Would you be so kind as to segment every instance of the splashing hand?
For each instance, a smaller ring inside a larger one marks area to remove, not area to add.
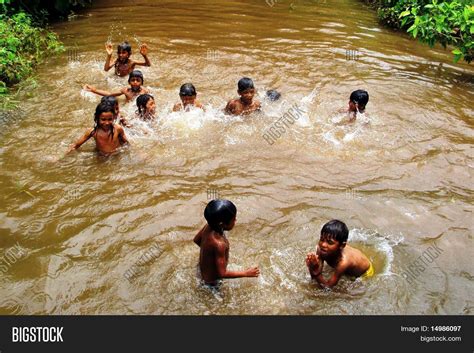
[[[319,257],[316,253],[308,253],[306,257],[306,264],[311,274],[315,276],[319,275],[321,271],[321,261]]]
[[[255,267],[251,268],[247,270],[246,271],[247,277],[258,277],[260,273],[260,269],[259,271],[258,267]]]
[[[112,43],[108,42],[105,45],[106,51],[108,55],[112,55],[113,51],[113,48]]]
[[[140,54],[144,56],[146,56],[148,53],[148,48],[147,44],[142,44],[140,47]]]
[[[95,91],[95,87],[91,85],[87,84],[83,86],[83,89],[90,92],[94,92]]]

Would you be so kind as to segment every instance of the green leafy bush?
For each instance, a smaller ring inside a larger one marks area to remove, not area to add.
[[[0,13],[0,80],[7,85],[11,85],[20,81],[32,74],[33,68],[46,57],[60,52],[64,50],[56,34],[47,30],[33,25],[31,16],[21,12],[9,17]]]
[[[473,60],[474,52],[474,7],[471,0],[453,0],[449,1],[427,0],[383,0],[376,4],[379,17],[383,22],[392,27],[404,29],[414,37],[427,44],[433,47],[435,43],[439,43],[445,48],[449,45],[453,46],[454,61],[456,62],[462,59],[469,63]]]

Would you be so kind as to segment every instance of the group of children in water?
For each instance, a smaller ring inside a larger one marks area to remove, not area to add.
[[[93,137],[96,143],[96,148],[100,153],[108,155],[116,151],[121,146],[129,143],[123,127],[131,127],[130,122],[121,115],[117,97],[124,95],[128,103],[136,98],[137,111],[136,118],[146,121],[155,120],[156,105],[154,98],[144,86],[143,74],[135,66],[151,66],[146,43],[140,46],[140,53],[144,59],[142,63],[131,59],[131,45],[125,42],[118,45],[116,59],[112,61],[113,44],[106,44],[107,57],[103,70],[108,71],[113,67],[117,76],[123,77],[128,75],[129,86],[114,92],[99,89],[90,85],[85,85],[84,90],[103,96],[95,111],[94,118],[94,127],[87,129],[83,136],[70,146],[68,153],[77,149],[88,140]],[[242,271],[228,271],[229,243],[224,233],[235,226],[237,209],[231,201],[218,199],[209,202],[203,214],[208,223],[195,236],[194,241],[200,248],[199,266],[203,282],[214,287],[224,278],[257,277],[261,271],[256,267]],[[309,253],[305,259],[311,278],[324,287],[331,287],[336,285],[342,275],[348,275],[352,277],[371,277],[374,273],[373,266],[368,258],[360,251],[347,245],[348,229],[344,223],[338,220],[332,220],[323,226],[316,252]],[[233,115],[246,115],[261,110],[261,103],[253,98],[256,92],[253,82],[250,78],[244,77],[238,81],[238,93],[241,98],[229,100],[225,108],[225,113]],[[203,105],[196,99],[197,95],[195,87],[189,82],[180,87],[179,95],[181,102],[174,105],[173,111],[188,110],[192,107],[204,109]],[[369,97],[365,90],[355,90],[350,96],[348,108],[344,110],[350,121],[355,121],[357,113],[364,113]],[[326,280],[322,273],[325,261],[335,272]],[[271,101],[280,99],[280,93],[274,90],[269,90],[266,97]]]
[[[145,61],[139,62],[131,59],[132,49],[128,42],[123,42],[117,46],[117,58],[112,61],[113,48],[111,43],[106,44],[107,57],[104,67],[105,72],[113,68],[116,75],[120,77],[128,76],[128,86],[114,92],[98,89],[91,85],[85,84],[84,90],[103,96],[95,111],[94,118],[94,127],[90,129],[68,149],[68,153],[75,150],[92,137],[95,139],[98,152],[107,155],[116,151],[121,146],[128,143],[123,127],[132,127],[131,123],[124,117],[120,113],[117,97],[124,95],[127,103],[136,99],[136,118],[145,121],[153,121],[156,117],[156,106],[154,98],[144,86],[144,78],[142,72],[134,68],[138,66],[152,66],[148,56],[148,48],[146,44],[141,44],[140,53]],[[261,103],[254,98],[256,91],[253,81],[245,76],[238,81],[238,93],[241,98],[229,100],[224,110],[226,114],[237,115],[247,115],[261,110]],[[188,110],[192,108],[205,109],[203,105],[196,99],[197,93],[193,84],[185,83],[180,87],[179,94],[181,102],[174,104],[173,111]],[[348,109],[344,109],[349,121],[355,121],[357,113],[364,113],[369,97],[367,92],[363,90],[355,90],[350,96]],[[266,97],[271,101],[276,101],[281,97],[280,93],[274,90],[266,91]],[[114,116],[110,123],[110,115]]]

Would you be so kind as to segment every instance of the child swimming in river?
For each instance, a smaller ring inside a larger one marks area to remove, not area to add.
[[[218,199],[209,202],[206,207],[204,212],[204,216],[208,224],[203,227],[195,236],[194,241],[200,248],[199,266],[202,279],[207,285],[216,286],[220,284],[220,280],[226,278],[253,277],[257,277],[260,272],[256,266],[243,271],[231,271],[227,270],[229,255],[229,242],[223,231],[228,231],[232,230],[235,224],[237,211],[236,207],[231,201]]]
[[[332,287],[337,284],[342,275],[347,275],[353,277],[361,277],[365,278],[373,276],[374,269],[369,259],[360,251],[347,245],[347,241],[349,232],[347,226],[342,222],[338,220],[332,220],[323,226],[320,237],[316,253],[309,253],[306,258],[306,264],[312,279],[316,280],[318,284],[324,287]],[[325,279],[322,274],[324,263],[325,262],[335,270],[329,279]]]
[[[261,102],[253,100],[256,92],[253,82],[250,78],[245,77],[238,80],[238,94],[240,95],[240,99],[234,99],[229,101],[225,109],[226,114],[239,115],[246,115],[256,111],[260,110],[261,106]]]
[[[149,94],[143,94],[139,96],[138,97],[136,101],[137,107],[138,109],[135,116],[141,120],[147,121],[154,120],[155,118],[155,114],[156,106],[155,101],[153,96]]]
[[[132,53],[131,46],[128,42],[124,42],[119,44],[117,48],[117,58],[112,63],[111,60],[113,49],[112,43],[106,43],[106,48],[107,56],[104,68],[105,71],[109,71],[113,66],[115,70],[115,74],[121,77],[128,75],[135,69],[135,66],[151,66],[150,60],[148,58],[148,48],[146,44],[142,44],[140,48],[140,53],[143,57],[145,61],[143,62],[137,62],[130,59],[131,53]]]
[[[133,70],[129,75],[128,83],[130,84],[130,87],[125,87],[121,89],[117,92],[111,92],[103,90],[100,90],[93,86],[87,84],[84,86],[84,90],[100,95],[105,96],[116,96],[125,95],[127,102],[134,99],[136,96],[150,92],[146,88],[142,87],[144,81],[143,74],[138,70]]]
[[[96,108],[94,116],[95,126],[87,130],[84,135],[73,144],[72,144],[67,152],[67,154],[78,148],[92,137],[95,139],[96,144],[96,148],[102,155],[109,155],[117,151],[119,147],[129,143],[122,126],[115,124],[115,107],[107,102],[100,102]]]
[[[182,103],[176,103],[173,109],[174,112],[182,110],[188,110],[192,107],[196,107],[202,109],[204,109],[203,105],[198,101],[196,99],[197,94],[194,85],[190,83],[184,83],[180,88],[179,95]]]
[[[356,119],[357,113],[364,114],[366,106],[369,100],[369,96],[367,91],[359,89],[351,93],[347,109],[341,110],[341,113],[347,113],[349,122],[354,122]]]

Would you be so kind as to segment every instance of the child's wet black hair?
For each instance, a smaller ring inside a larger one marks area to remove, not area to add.
[[[191,83],[184,83],[180,88],[179,95],[182,96],[194,96],[197,94],[194,85]]]
[[[116,97],[114,96],[105,96],[101,98],[101,103],[107,103],[115,107],[118,106],[118,101]]]
[[[357,104],[362,108],[365,107],[369,100],[369,96],[367,91],[363,90],[355,90],[357,91],[353,91],[350,96],[350,101]]]
[[[267,98],[271,101],[276,101],[280,99],[281,95],[278,91],[274,90],[268,90],[266,93]]]
[[[217,199],[209,202],[206,207],[204,212],[204,216],[207,222],[212,229],[222,235],[224,230],[221,224],[230,224],[232,220],[236,217],[237,211],[236,207],[231,201],[222,199]]]
[[[345,223],[341,221],[337,220],[331,220],[324,225],[321,230],[321,236],[328,236],[340,242],[340,243],[347,242],[349,231]]]
[[[248,89],[253,89],[254,87],[254,85],[253,80],[247,77],[242,77],[238,82],[238,91],[242,92]]]
[[[119,53],[123,51],[125,51],[129,53],[131,56],[131,45],[127,42],[126,41],[124,42],[119,44],[117,48],[117,53]]]
[[[106,101],[102,101],[97,105],[94,116],[94,121],[95,123],[94,128],[90,135],[91,136],[93,136],[96,132],[99,126],[99,121],[101,114],[107,112],[111,112],[114,116],[116,115],[115,106]],[[111,127],[109,133],[110,138],[113,138],[114,132],[114,124],[111,124]]]
[[[146,105],[150,99],[153,99],[154,101],[154,97],[152,95],[148,94],[143,94],[138,96],[136,102],[138,109],[138,114],[141,115],[146,113]]]
[[[143,86],[144,82],[144,78],[142,72],[139,70],[132,70],[134,71],[130,72],[128,80],[128,83],[130,83],[131,79],[134,78],[139,78],[141,79],[141,83]]]

